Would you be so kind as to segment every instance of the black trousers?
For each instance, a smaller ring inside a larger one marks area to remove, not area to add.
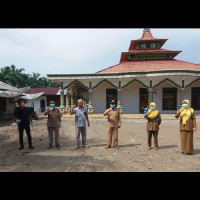
[[[23,139],[23,135],[25,129],[27,135],[29,146],[32,146],[32,138],[30,132],[30,125],[19,124],[18,128],[19,132],[19,137],[20,145],[23,146],[24,146]]]

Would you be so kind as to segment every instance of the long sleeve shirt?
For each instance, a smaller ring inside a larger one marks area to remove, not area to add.
[[[113,110],[109,109],[108,109],[104,112],[104,116],[108,116],[108,121],[107,126],[110,127],[116,127],[121,126],[121,118],[119,110],[116,108],[112,109]]]

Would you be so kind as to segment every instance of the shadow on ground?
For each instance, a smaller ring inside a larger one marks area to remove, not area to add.
[[[176,145],[166,145],[164,146],[159,146],[159,149],[167,149],[179,147]]]

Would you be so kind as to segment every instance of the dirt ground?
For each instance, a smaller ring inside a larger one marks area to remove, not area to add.
[[[47,119],[41,116],[38,120],[34,121],[34,126],[31,130],[32,134],[34,150],[29,150],[28,147],[26,134],[24,134],[25,150],[18,150],[19,146],[17,127],[13,122],[0,122],[0,171],[3,172],[196,172],[200,172],[200,116],[197,117],[198,129],[195,133],[194,138],[194,145],[195,151],[194,155],[182,156],[180,149],[179,121],[172,116],[163,116],[159,134],[159,150],[147,150],[146,120],[140,116],[133,117],[126,115],[122,115],[122,127],[119,131],[119,150],[112,148],[108,150],[104,149],[106,142],[106,118],[99,115],[89,117],[91,126],[87,130],[87,142],[90,149],[85,149],[81,148],[77,150],[74,149],[75,143],[75,136],[74,117],[66,116],[62,118],[62,127],[60,130],[60,141],[61,149],[59,150],[54,148],[50,150],[47,149],[48,145],[48,140],[46,123]]]

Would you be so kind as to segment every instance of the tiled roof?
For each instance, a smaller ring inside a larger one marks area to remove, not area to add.
[[[139,43],[143,43],[145,41],[149,42],[154,41],[160,42],[159,43],[161,48],[168,39],[162,39],[154,38],[150,30],[151,29],[144,31],[143,30],[143,34],[141,38],[136,40],[131,40],[131,45],[130,43],[129,51],[135,49],[136,49],[136,45]]]
[[[198,71],[200,70],[200,66],[199,64],[191,63],[179,60],[172,59],[174,60],[160,60],[142,61],[137,61],[123,62],[119,64],[115,65],[105,69],[98,72],[96,73],[114,73],[133,72],[143,72],[152,71],[171,70],[194,70]]]
[[[57,95],[58,91],[59,93],[60,88],[31,88],[31,89],[26,92],[26,93],[30,94],[34,93],[32,94],[37,93],[44,92],[43,96],[44,95]]]
[[[155,40],[155,39],[152,35],[150,31],[144,31],[142,37],[141,36],[140,40]]]
[[[145,52],[167,52],[171,53],[176,52],[183,52],[180,50],[175,50],[177,51],[172,50],[160,49],[145,49],[139,50],[133,49],[135,50],[129,50],[129,52],[138,53],[142,52],[140,53]]]

